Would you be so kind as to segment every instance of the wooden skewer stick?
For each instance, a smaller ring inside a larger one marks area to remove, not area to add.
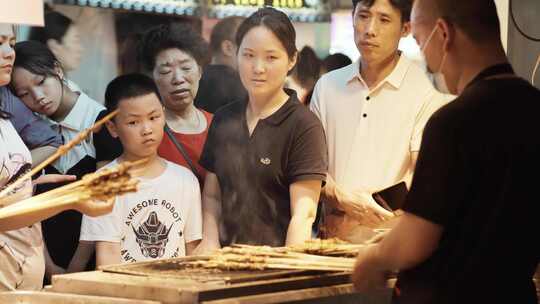
[[[230,254],[228,253],[243,255],[247,254],[259,256],[277,257],[288,258],[294,258],[303,260],[316,261],[329,261],[331,262],[340,261],[348,263],[352,260],[349,258],[333,257],[307,253],[295,251],[294,249],[283,247],[254,246],[247,245],[236,245],[233,247],[225,247],[220,249],[219,253],[224,254]]]
[[[0,192],[0,198],[7,196],[11,191],[26,181],[30,179],[34,175],[66,153],[76,145],[82,141],[90,134],[102,126],[103,124],[111,119],[118,113],[118,109],[113,111],[97,122],[91,127],[86,129],[81,132],[72,140],[66,144],[59,147],[56,152],[44,161],[6,187]]]
[[[331,266],[316,264],[285,264],[277,262],[272,263],[256,262],[241,262],[233,261],[211,260],[209,261],[197,261],[186,263],[187,266],[208,268],[210,269],[233,270],[258,270],[273,269],[296,270],[309,270],[332,271],[352,271],[354,267],[340,266]]]
[[[272,264],[268,264],[268,268],[275,269],[297,270],[305,270],[326,271],[353,271],[353,267],[347,268],[349,267],[336,267],[332,266],[312,265],[290,265]]]

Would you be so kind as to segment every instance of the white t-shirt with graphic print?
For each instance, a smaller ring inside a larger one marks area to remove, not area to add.
[[[125,194],[116,198],[113,210],[110,214],[94,218],[83,215],[81,227],[80,241],[104,241],[121,243],[121,259],[123,263],[185,256],[185,244],[202,238],[202,219],[200,191],[198,181],[192,172],[185,168],[163,159],[160,159],[166,163],[166,168],[160,176],[150,179],[139,178],[138,192]],[[115,160],[105,167],[115,166],[119,163]]]

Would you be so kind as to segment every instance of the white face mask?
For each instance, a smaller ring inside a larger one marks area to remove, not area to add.
[[[446,94],[450,94],[445,78],[441,71],[442,71],[446,58],[447,54],[445,50],[441,62],[437,71],[428,71],[432,76],[432,80],[436,89],[442,93]],[[427,46],[431,40],[437,29],[436,24],[424,44],[421,48],[421,54],[427,66],[427,60],[424,52]]]

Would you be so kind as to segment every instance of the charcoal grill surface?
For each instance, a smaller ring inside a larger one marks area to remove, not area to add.
[[[197,281],[203,283],[211,282],[238,283],[261,280],[294,276],[306,273],[313,273],[313,271],[295,270],[222,270],[188,266],[188,262],[209,260],[207,256],[194,256],[169,259],[147,262],[140,262],[128,264],[110,265],[99,268],[105,272],[109,272],[133,275],[155,277],[163,277],[179,279],[188,279]]]

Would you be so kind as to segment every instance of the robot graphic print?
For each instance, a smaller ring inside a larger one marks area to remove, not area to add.
[[[121,241],[121,257],[124,262],[134,262],[148,260],[168,258],[172,258],[184,255],[184,238],[183,234],[185,222],[183,220],[181,214],[182,212],[173,201],[161,197],[142,200],[130,207],[125,215],[123,233]]]
[[[174,224],[173,222],[168,229],[160,220],[156,212],[152,211],[145,222],[144,222],[137,228],[131,226],[136,237],[136,240],[140,248],[142,255],[147,258],[160,258],[164,255],[166,246],[169,240],[169,234]]]

